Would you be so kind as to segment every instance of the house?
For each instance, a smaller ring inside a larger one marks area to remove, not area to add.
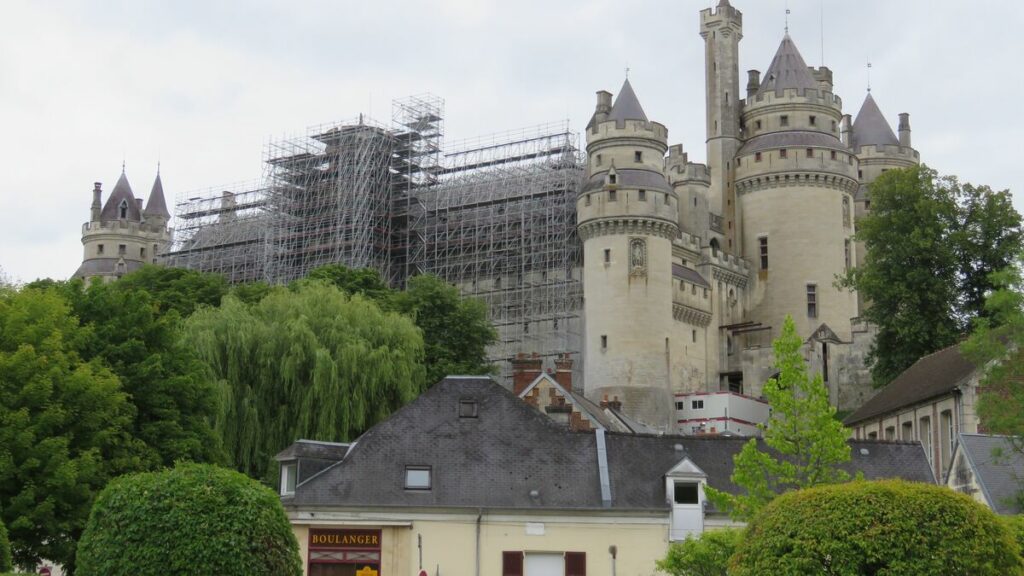
[[[1024,455],[1021,451],[1021,441],[1007,436],[959,433],[950,468],[946,475],[946,485],[956,491],[970,495],[976,500],[986,505],[999,514],[1011,515],[1022,513],[1022,491],[1024,484]]]
[[[482,377],[448,377],[350,444],[298,441],[280,454],[282,500],[298,540],[307,575],[350,574],[367,566],[383,575],[413,574],[422,567],[431,573],[505,575],[538,573],[569,575],[649,575],[671,542],[731,522],[705,502],[704,486],[738,492],[730,480],[733,457],[748,439],[723,436],[682,436],[627,433],[596,426],[591,431],[575,431],[539,411],[491,379]],[[924,482],[934,481],[919,443],[881,442],[851,441],[853,459],[847,468],[870,479],[895,477]]]
[[[919,441],[923,445],[936,478],[945,483],[958,433],[975,434],[979,432],[979,420],[975,409],[980,372],[962,353],[959,346],[952,346],[921,358],[843,421],[853,429],[853,438],[860,439],[894,441]]]

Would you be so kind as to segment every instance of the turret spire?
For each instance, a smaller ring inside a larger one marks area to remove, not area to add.
[[[639,120],[647,122],[648,120],[627,77],[617,96],[608,117],[609,120],[621,121],[626,120]]]
[[[159,163],[156,177],[144,210],[143,215],[148,219],[156,217],[163,218],[165,222],[171,217],[167,208],[160,175],[159,170]]]
[[[758,92],[760,94],[772,91],[778,92],[787,89],[796,89],[801,92],[806,89],[818,89],[819,85],[812,76],[805,61],[788,33],[784,37],[765,75]]]

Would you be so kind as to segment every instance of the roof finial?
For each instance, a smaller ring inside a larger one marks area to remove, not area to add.
[[[124,155],[123,154],[122,167],[122,174],[125,174],[126,168],[126,160]]]
[[[867,92],[870,93],[871,91],[871,78],[870,73],[872,66],[872,64],[869,57],[866,65],[867,71]]]
[[[789,30],[789,16],[791,12],[788,4],[788,0],[786,0],[785,5],[785,32],[788,36]]]
[[[627,61],[627,64],[625,68],[625,77],[628,81],[629,78],[630,68]]]
[[[157,165],[157,175],[159,178],[161,164],[160,160],[158,160]]]

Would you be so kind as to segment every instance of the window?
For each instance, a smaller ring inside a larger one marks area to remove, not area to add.
[[[780,158],[784,159],[788,157],[788,154],[787,149],[780,149],[779,154],[780,152]]]
[[[697,332],[696,330],[692,330],[692,342],[696,343],[697,341]]]
[[[788,115],[783,115],[781,116],[780,117],[780,126],[785,127],[789,125],[789,119]]]
[[[696,284],[692,284],[694,285],[691,285],[691,293],[692,295],[696,295],[697,291],[697,287]]]
[[[297,481],[297,463],[293,463],[281,464],[281,484],[280,493],[283,495],[294,495]]]
[[[765,236],[760,236],[758,239],[759,244],[760,266],[761,270],[768,270],[768,238]]]
[[[638,193],[638,197],[639,201],[644,202],[646,202],[646,190],[639,190]]]
[[[704,408],[704,401],[705,400],[702,399],[698,400],[692,400],[691,403],[691,409],[694,410],[703,410]]]
[[[878,436],[877,432],[871,432],[869,433],[868,434],[868,439],[871,440],[877,440]]]
[[[810,318],[817,318],[817,303],[816,284],[806,284],[807,298],[807,316]]]
[[[121,255],[126,255],[127,250],[126,249],[126,245],[121,243],[118,247],[118,254]]]
[[[954,426],[952,412],[951,410],[947,410],[940,413],[940,427],[939,432],[941,464],[941,470],[945,473],[949,466],[949,462],[952,451],[954,431]]]
[[[140,256],[141,258],[145,258],[146,256],[146,248],[144,247],[140,247]]]
[[[99,244],[97,247],[97,254],[100,255],[104,254],[104,246],[103,244]]]
[[[687,482],[675,482],[673,500],[675,504],[700,504],[698,484]]]
[[[617,177],[615,174],[611,174],[608,176],[608,180],[609,184],[616,184],[617,182]]]
[[[895,427],[891,426],[885,428],[885,441],[891,441],[895,440]]]
[[[851,268],[851,242],[849,238],[844,240],[844,259],[845,269],[848,270]]]
[[[459,400],[459,418],[477,418],[478,414],[478,403],[474,400]]]
[[[599,166],[602,164],[602,156],[601,154],[597,154],[595,157],[595,164]]]
[[[762,160],[762,153],[760,152],[756,152],[755,155],[755,162],[761,162]]]
[[[816,124],[816,116],[812,115],[809,118],[809,123],[811,126],[815,126]]]
[[[608,339],[607,335],[601,335],[601,349],[605,351],[608,347]]]
[[[603,256],[604,254],[604,263],[608,264],[609,263],[611,262],[611,249],[604,249]]]
[[[427,466],[405,466],[405,488],[409,490],[430,490],[432,485],[431,482],[431,467]]]
[[[592,201],[591,199],[591,195],[590,194],[586,194],[585,197],[585,206],[590,206]]]
[[[837,126],[836,121],[833,120],[831,123],[831,129],[834,133],[836,130]]]
[[[642,152],[640,151],[635,151],[634,154],[634,160],[637,164],[638,163],[642,162]]]
[[[684,402],[680,401],[676,401],[678,402],[675,402],[675,408],[678,410],[683,410],[685,405]]]
[[[931,464],[933,459],[932,444],[932,438],[930,422],[930,417],[924,417],[919,420],[919,428],[918,433],[920,442],[921,442],[927,457],[929,463]]]
[[[909,442],[913,440],[913,422],[902,422],[901,431],[901,440]]]
[[[761,120],[757,120],[755,123],[755,126],[757,130],[760,130],[762,126],[762,124]]]
[[[833,151],[830,152],[830,159],[832,160],[836,160],[837,158],[837,152],[833,150]]]
[[[119,218],[124,219],[127,217],[128,204],[126,200],[122,200],[119,205]]]
[[[609,193],[609,202],[616,202],[617,200],[617,191],[615,190],[610,190]]]
[[[844,195],[842,201],[842,218],[844,227],[850,227],[851,223],[850,216],[850,201],[849,197]]]

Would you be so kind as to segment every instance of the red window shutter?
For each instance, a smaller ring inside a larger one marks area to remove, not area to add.
[[[506,551],[502,553],[502,576],[523,576],[524,572],[524,562],[523,553],[520,551]]]
[[[586,576],[586,554],[582,552],[565,552],[565,576]]]

